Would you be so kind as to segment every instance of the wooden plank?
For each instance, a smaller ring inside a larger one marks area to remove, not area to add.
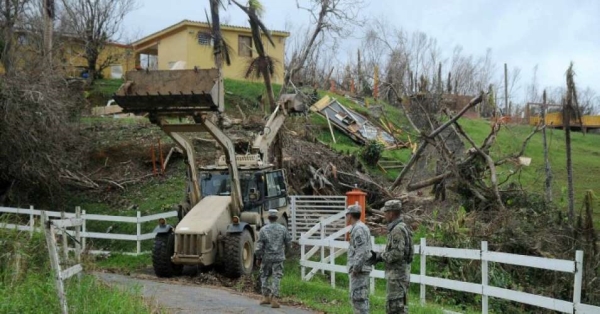
[[[88,238],[102,239],[117,240],[122,240],[137,241],[137,235],[117,234],[98,233],[94,232],[82,232],[82,236]]]
[[[83,219],[79,218],[69,218],[71,219],[57,220],[52,220],[52,224],[59,228],[65,228],[84,225],[83,224]]]
[[[461,249],[438,247],[426,247],[424,251],[426,255],[431,256],[443,257],[450,258],[466,259],[475,260],[481,260],[481,251],[472,249]]]
[[[53,226],[49,222],[47,215],[42,211],[41,214],[42,225],[44,229],[46,241],[49,253],[50,260],[53,273],[57,290],[58,297],[61,305],[61,312],[64,314],[68,314],[68,309],[66,296],[64,288],[64,284],[62,280],[60,275],[61,273],[59,257],[57,249],[56,240],[55,241]]]
[[[73,276],[74,275],[79,273],[83,271],[82,266],[79,264],[77,264],[61,272],[60,277],[63,280],[65,280]]]
[[[137,223],[137,218],[135,217],[112,216],[108,215],[104,215],[86,214],[86,215],[82,217],[86,220],[102,221],[119,222]]]
[[[424,283],[425,285],[457,291],[461,291],[476,294],[481,294],[482,290],[482,285],[478,284],[460,281],[440,278],[425,276],[421,276],[421,283]]]
[[[600,313],[600,307],[596,306],[589,305],[585,304],[579,304],[575,305],[576,314],[596,314]]]
[[[161,218],[168,218],[177,217],[177,213],[176,211],[172,211],[170,212],[157,214],[141,217],[139,220],[141,223],[151,221],[156,221]]]
[[[483,287],[483,294],[493,297],[531,305],[548,309],[565,313],[573,313],[573,306],[572,302],[565,301],[537,295],[495,287],[486,286],[488,287]]]
[[[482,258],[490,262],[495,262],[513,265],[544,269],[564,272],[573,273],[575,272],[575,262],[573,261],[553,259],[538,257],[520,255],[498,252],[482,252]]]

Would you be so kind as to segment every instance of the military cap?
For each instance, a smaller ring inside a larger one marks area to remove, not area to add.
[[[385,203],[383,208],[382,209],[383,212],[394,211],[401,211],[402,207],[402,204],[400,200],[390,200]]]
[[[275,219],[278,215],[278,210],[274,209],[269,209],[268,213],[268,217],[275,217]]]
[[[361,214],[362,212],[362,210],[361,206],[356,204],[357,205],[352,205],[348,207],[347,208],[346,214],[358,213]]]

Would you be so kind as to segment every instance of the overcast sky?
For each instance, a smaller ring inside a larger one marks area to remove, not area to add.
[[[502,74],[502,63],[508,63],[509,69],[515,66],[521,68],[521,84],[530,83],[534,65],[538,65],[538,80],[540,87],[565,85],[564,74],[571,60],[575,63],[576,81],[581,90],[588,86],[600,93],[600,0],[401,0],[365,0],[366,6],[362,14],[366,17],[381,17],[410,32],[419,30],[436,39],[445,56],[449,56],[456,45],[463,46],[465,52],[477,56],[484,55],[487,48],[491,48],[494,60],[498,65],[498,77]],[[204,10],[208,8],[208,0],[178,0],[168,2],[164,0],[139,0],[140,8],[125,18],[125,26],[128,33],[144,36],[167,27],[184,19],[206,21]],[[264,20],[270,29],[285,29],[287,20],[295,25],[311,23],[306,12],[296,9],[296,0],[261,0],[266,10]],[[240,9],[230,7],[222,16],[227,23],[247,26],[247,21]]]

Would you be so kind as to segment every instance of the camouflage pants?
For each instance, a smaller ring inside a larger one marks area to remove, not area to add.
[[[263,261],[261,265],[260,272],[260,278],[263,296],[272,296],[279,297],[279,288],[281,279],[283,276],[283,262],[277,262]],[[272,281],[269,284],[269,279]]]
[[[386,314],[404,314],[408,313],[408,278],[395,278],[387,278],[387,283]]]
[[[350,297],[352,305],[354,310],[354,314],[368,314],[370,305],[369,300],[369,292],[370,280],[369,273],[360,273],[356,275],[350,274]]]

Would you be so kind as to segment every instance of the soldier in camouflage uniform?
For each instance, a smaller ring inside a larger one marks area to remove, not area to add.
[[[383,261],[385,264],[385,275],[387,283],[386,314],[401,314],[408,313],[408,293],[411,265],[413,258],[412,234],[400,215],[402,206],[401,201],[397,200],[391,200],[386,202],[382,210],[388,223],[388,234],[386,247],[384,252],[380,253],[372,252],[372,261],[376,262]]]
[[[257,264],[260,265],[260,276],[263,298],[260,302],[260,305],[271,304],[272,308],[279,308],[280,306],[278,302],[280,281],[283,276],[283,263],[285,259],[285,251],[290,249],[291,238],[286,228],[282,225],[277,223],[278,215],[278,211],[274,209],[269,210],[268,218],[270,223],[260,229],[259,237],[256,246],[255,255],[257,259]],[[271,283],[269,285],[269,279],[271,279]]]
[[[369,228],[360,220],[362,210],[359,205],[353,205],[348,207],[346,218],[352,226],[350,234],[350,241],[349,245],[347,266],[350,277],[350,297],[354,310],[354,314],[369,314],[369,290],[370,280],[369,275],[373,267],[368,262],[371,257],[371,238]]]

